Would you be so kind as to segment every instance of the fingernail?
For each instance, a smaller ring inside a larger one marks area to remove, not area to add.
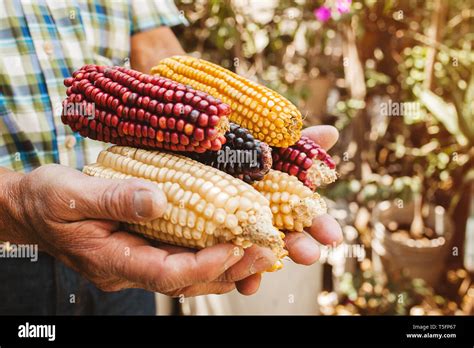
[[[152,192],[145,190],[139,190],[134,193],[133,202],[136,215],[140,218],[147,218],[152,217],[154,210],[154,198]]]
[[[249,273],[251,274],[260,273],[264,272],[272,267],[275,262],[274,258],[270,259],[266,257],[261,257],[259,258],[254,260],[249,269]]]

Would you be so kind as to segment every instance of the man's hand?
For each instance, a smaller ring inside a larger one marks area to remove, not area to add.
[[[326,214],[314,218],[312,226],[306,230],[311,237],[303,233],[291,232],[293,233],[286,233],[285,242],[290,257],[294,262],[305,265],[309,265],[315,263],[319,258],[320,254],[318,245],[316,240],[325,245],[341,244],[343,238],[341,228],[334,218]],[[331,148],[337,141],[338,137],[338,131],[333,126],[315,126],[304,129],[302,134],[310,138],[327,150]],[[258,290],[261,279],[261,274],[256,274],[237,283],[237,287],[242,294],[252,294]],[[259,251],[265,248],[258,248]]]
[[[315,240],[319,241],[322,244],[327,245],[340,244],[343,238],[341,228],[335,219],[327,214],[324,214],[313,219],[313,224],[307,231],[311,237],[301,233],[286,233],[285,242],[289,252],[289,256],[296,262],[300,264],[309,265],[315,263],[319,258],[319,248]],[[317,143],[326,150],[330,149],[337,141],[338,135],[336,128],[329,126],[314,126],[303,130],[302,135],[307,136]]]
[[[175,252],[171,246],[156,248],[143,238],[119,230],[119,221],[143,222],[152,220],[162,215],[167,204],[165,195],[153,184],[140,179],[122,180],[112,180],[89,177],[75,170],[58,165],[46,165],[26,175],[0,170],[0,240],[7,240],[13,243],[34,243],[72,268],[78,271],[103,290],[110,291],[136,287],[175,296],[193,296],[212,293],[224,293],[235,289],[235,280],[239,280],[269,268],[276,260],[270,251],[250,249],[243,255],[243,250],[231,244],[223,244],[197,251]]]
[[[317,241],[325,245],[339,244],[342,240],[342,231],[336,220],[327,214],[314,218],[312,226],[306,230],[311,237],[303,233],[286,233],[285,243],[289,252],[289,256],[297,263],[305,265],[309,265],[315,263],[319,258],[320,253]],[[246,295],[250,295],[254,293],[258,290],[262,277],[261,272],[268,269],[275,262],[275,258],[271,252],[266,248],[255,246],[245,250],[245,257],[238,262],[221,276],[220,280],[234,281],[239,292]],[[314,126],[303,130],[303,135],[308,136],[327,150],[335,144],[338,138],[338,132],[333,126]],[[181,253],[189,252],[189,249],[177,247],[169,247],[163,246],[168,252],[178,255]]]
[[[137,287],[174,296],[193,296],[212,293],[226,293],[236,288],[243,294],[249,295],[257,292],[261,279],[261,273],[270,268],[276,260],[270,249],[254,246],[244,251],[230,244],[222,244],[198,251],[167,245],[153,246],[145,239],[119,230],[119,221],[143,222],[155,219],[162,215],[166,206],[166,197],[154,184],[139,179],[123,180],[113,180],[89,177],[77,171],[58,165],[46,165],[26,175],[10,172],[0,171],[0,240],[7,240],[13,243],[34,243],[69,266],[78,271],[102,289],[108,291]],[[288,233],[285,240],[290,256],[295,262],[307,265],[316,262],[319,257],[319,249],[315,240],[302,233]],[[308,231],[311,236],[323,244],[339,243],[342,239],[341,229],[335,220],[326,214],[314,219],[312,227]],[[336,141],[339,134],[333,127],[320,126],[307,129],[303,132],[328,150]]]

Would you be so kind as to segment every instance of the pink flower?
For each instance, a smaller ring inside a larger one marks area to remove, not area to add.
[[[336,0],[338,12],[342,14],[350,11],[352,0]]]
[[[314,14],[319,21],[325,22],[331,18],[331,9],[325,6],[322,6],[314,10]]]

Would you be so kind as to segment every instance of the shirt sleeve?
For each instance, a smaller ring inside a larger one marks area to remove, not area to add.
[[[131,30],[132,35],[136,33],[156,28],[162,26],[167,26],[169,27],[182,24],[189,25],[184,15],[184,12],[178,10],[173,0],[130,0],[132,21]]]

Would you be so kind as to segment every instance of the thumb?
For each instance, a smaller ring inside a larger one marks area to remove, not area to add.
[[[155,184],[139,179],[127,179],[127,180],[86,177],[84,185],[85,191],[81,196],[87,209],[81,211],[87,218],[105,219],[117,221],[136,222],[143,222],[152,220],[160,217],[165,213],[167,202],[167,198],[161,189]]]

